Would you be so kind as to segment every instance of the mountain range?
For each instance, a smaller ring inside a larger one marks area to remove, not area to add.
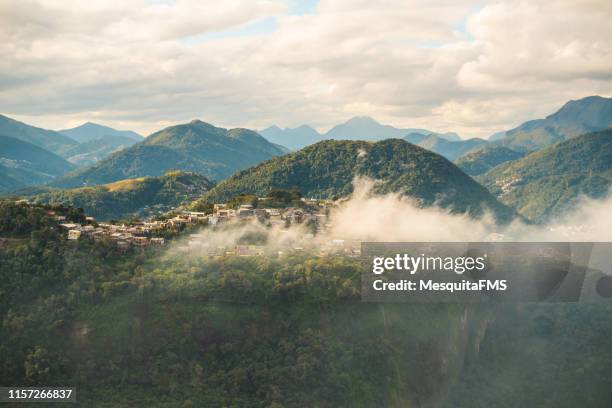
[[[341,163],[348,156],[342,147],[324,143],[315,150],[308,149],[325,139],[395,139],[393,146],[403,151],[407,149],[396,141],[401,139],[414,148],[419,146],[453,161],[464,171],[479,180],[505,203],[516,207],[522,214],[534,220],[542,220],[566,210],[580,194],[599,198],[607,187],[607,174],[588,166],[590,154],[594,160],[607,161],[605,135],[596,143],[564,144],[588,132],[606,130],[612,126],[612,99],[596,96],[567,102],[560,110],[544,118],[527,122],[513,129],[497,133],[489,140],[475,138],[462,140],[453,134],[440,135],[423,129],[399,129],[379,123],[369,117],[356,117],[321,134],[307,125],[292,129],[269,128],[262,131],[271,141],[250,130],[220,128],[197,120],[163,129],[145,138],[131,131],[121,131],[91,123],[60,131],[45,130],[0,115],[0,192],[6,194],[15,190],[34,192],[40,189],[31,186],[48,183],[52,188],[72,188],[95,185],[148,176],[160,176],[171,170],[193,171],[211,180],[220,181],[236,172],[287,153],[287,149],[277,143],[296,148],[303,144],[309,145],[304,152],[287,156],[287,161],[272,161],[288,168],[295,168],[294,160],[314,160],[318,163],[308,171],[302,169],[303,177],[314,175],[321,188],[314,186],[310,179],[295,179],[292,174],[282,174],[282,178],[268,180],[269,174],[260,167],[251,168],[263,181],[252,179],[250,188],[261,184],[267,187],[290,183],[307,186],[303,193],[325,196],[345,195],[355,172],[388,178],[390,174],[400,178],[426,176],[426,172],[388,169],[388,173],[368,172],[351,162]],[[390,152],[387,157],[381,155],[381,160],[413,160],[413,156]],[[222,182],[214,191],[241,191]],[[540,161],[552,178],[546,178],[532,160]],[[336,149],[341,158],[338,166],[330,153]],[[554,183],[555,178],[566,181],[566,187],[562,188]],[[432,196],[415,194],[427,204]],[[580,154],[574,158],[567,146],[576,149]],[[324,178],[341,180],[339,186],[332,181],[323,182]],[[470,205],[452,204],[461,211]],[[584,176],[583,168],[588,168],[593,176]],[[227,180],[234,183],[237,176],[245,177],[243,172]],[[330,163],[323,165],[321,159],[324,155]],[[436,164],[440,159],[435,155],[430,157]],[[281,170],[269,170],[280,175]],[[396,185],[388,181],[384,185]]]
[[[350,118],[347,122],[335,126],[325,133],[322,134],[309,125],[304,125],[294,128],[290,128],[282,129],[275,125],[262,130],[259,133],[271,142],[279,144],[293,150],[298,150],[304,147],[318,142],[324,140],[355,140],[378,141],[390,138],[401,138],[411,133],[425,135],[436,135],[447,140],[457,141],[462,139],[456,134],[451,132],[440,134],[424,129],[399,129],[389,125],[384,125],[369,117],[364,116]]]
[[[120,137],[130,139],[136,142],[142,141],[143,137],[137,133],[129,130],[118,130],[105,126],[90,122],[87,122],[75,128],[61,130],[58,132],[82,144],[96,140],[104,139],[108,137]]]
[[[514,214],[512,210],[501,204],[484,188],[443,157],[400,139],[388,139],[380,142],[352,141],[323,141],[293,153],[271,159],[251,168],[238,172],[220,183],[201,198],[205,202],[224,202],[232,197],[243,194],[265,195],[273,188],[289,189],[297,186],[303,196],[330,199],[351,195],[353,179],[358,175],[381,181],[375,188],[375,193],[401,192],[423,206],[437,205],[455,212],[480,216],[486,207],[493,212],[498,220],[509,221]]]
[[[117,219],[142,213],[143,209],[153,207],[161,211],[165,211],[182,203],[199,197],[215,185],[205,177],[196,173],[175,171],[167,173],[161,176],[122,180],[117,182],[90,187],[84,187],[76,189],[51,191],[33,196],[30,201],[39,204],[61,204],[84,209],[87,214],[93,216],[99,220]]]
[[[170,170],[182,170],[196,172],[214,180],[223,179],[238,170],[243,169],[275,156],[284,154],[283,150],[253,131],[245,129],[229,129],[220,128],[198,120],[194,120],[188,123],[169,127],[154,133],[135,145],[115,153],[91,166],[67,175],[61,179],[54,181],[51,185],[55,187],[69,188],[108,183],[128,178],[161,175]]]
[[[0,114],[0,135],[6,136],[23,141],[60,155],[71,147],[78,145],[78,142],[58,132],[44,129],[29,125]]]
[[[554,144],[576,136],[612,127],[612,98],[606,98],[599,96],[591,96],[576,100],[569,101],[556,112],[543,119],[537,119],[526,122],[515,128],[496,135],[493,140],[495,144],[511,148],[515,150],[532,151],[548,147]]]
[[[520,159],[500,164],[481,176],[476,178],[504,203],[516,209],[522,215],[532,220],[542,222],[559,215],[572,208],[582,197],[601,198],[607,195],[612,181],[612,128],[572,138],[545,149],[530,154]]]
[[[40,147],[24,141],[6,136],[0,135],[0,193],[5,193],[34,184],[44,184],[61,175],[73,169],[74,166],[61,157]]]
[[[143,140],[142,136],[132,131],[117,130],[109,127],[89,122],[74,128],[61,130],[58,132],[69,137],[79,143],[79,144],[68,149],[61,154],[72,163],[78,166],[87,166],[95,163],[107,157],[113,153],[123,149]]]
[[[2,163],[4,179],[0,191],[7,192],[38,184],[46,183],[76,168],[92,164],[104,158],[117,151],[143,140],[142,136],[130,131],[120,131],[104,126],[91,123],[87,123],[76,128],[57,131],[43,129],[20,122],[0,114],[0,135],[3,139],[0,151],[0,159]]]

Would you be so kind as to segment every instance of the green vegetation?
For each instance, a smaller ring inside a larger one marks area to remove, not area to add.
[[[199,173],[214,181],[228,176],[237,170],[243,169],[275,156],[283,154],[283,150],[273,145],[256,133],[245,129],[222,129],[200,121],[193,121],[187,124],[169,127],[153,134],[140,143],[118,152],[86,169],[79,170],[53,183],[54,187],[69,188],[108,183],[123,179],[147,176],[159,176],[170,170],[176,169]]]
[[[124,254],[103,242],[67,241],[44,209],[7,203],[0,205],[2,235],[12,240],[0,252],[0,383],[6,386],[76,386],[81,406],[146,406],[325,407],[486,406],[509,407],[610,406],[612,399],[607,387],[612,379],[611,308],[605,305],[507,305],[481,307],[433,304],[372,304],[359,301],[361,262],[339,256],[251,257],[204,258],[198,255],[156,250],[136,250]],[[15,233],[15,212],[22,218],[20,233]]]
[[[113,153],[124,149],[137,143],[134,139],[127,137],[110,135],[103,138],[84,142],[64,152],[64,156],[72,163],[79,166],[85,166],[93,164],[109,156]]]
[[[612,129],[573,138],[544,150],[533,153],[519,160],[499,165],[477,179],[494,194],[500,195],[503,202],[517,209],[519,213],[532,220],[543,222],[553,216],[559,215],[573,207],[582,196],[597,198],[606,197],[612,178]],[[510,183],[505,192],[503,185]]]
[[[301,207],[305,204],[301,200],[301,195],[298,189],[295,187],[289,190],[274,188],[269,191],[263,198],[252,194],[242,194],[231,198],[226,202],[227,208],[235,209],[243,205],[250,205],[256,208],[258,207],[273,208]],[[196,206],[201,205],[202,200],[198,200],[191,205]]]
[[[466,173],[472,176],[476,176],[485,173],[494,167],[503,163],[519,159],[525,156],[525,153],[516,151],[505,147],[487,146],[483,148],[466,154],[458,158],[455,163],[458,167]]]
[[[252,168],[239,172],[220,183],[201,199],[205,202],[224,202],[239,195],[252,194],[262,198],[275,188],[290,189],[297,186],[302,196],[329,199],[350,195],[353,188],[352,181],[357,176],[363,176],[382,181],[375,188],[376,193],[402,192],[426,206],[436,204],[460,213],[467,212],[475,216],[482,214],[483,207],[489,207],[500,220],[508,220],[513,216],[513,211],[502,205],[481,186],[443,157],[399,139],[391,139],[375,143],[359,141],[324,141],[287,155],[272,159]]]
[[[185,172],[174,171],[158,177],[145,177],[137,179],[128,179],[109,184],[92,187],[85,187],[71,190],[53,191],[37,195],[32,198],[33,202],[43,204],[62,204],[84,209],[86,213],[100,220],[119,219],[135,214],[141,213],[143,209],[154,207],[164,210],[176,206],[194,199],[210,189],[214,185],[206,178],[198,174]]]
[[[2,175],[0,182],[0,193],[7,193],[23,187],[47,182],[58,176],[66,173],[74,168],[73,165],[57,155],[35,145],[15,138],[0,135],[0,175]]]
[[[568,102],[557,112],[542,119],[526,122],[518,127],[507,131],[504,137],[494,142],[494,146],[506,146],[515,150],[532,151],[548,147],[571,138],[587,133],[606,129],[612,127],[612,98],[605,98],[598,96],[591,96],[582,99]]]

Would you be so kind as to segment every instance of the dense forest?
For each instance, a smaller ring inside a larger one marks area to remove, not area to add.
[[[304,197],[332,199],[349,195],[353,189],[353,181],[356,176],[366,177],[379,181],[374,189],[374,193],[400,192],[410,197],[422,206],[437,205],[453,211],[478,216],[483,214],[484,209],[490,209],[499,221],[509,221],[515,213],[500,203],[484,188],[443,157],[399,139],[389,139],[377,143],[361,141],[324,141],[307,147],[297,152],[274,158],[249,169],[237,173],[221,182],[202,197],[204,202],[222,202],[241,194],[265,195],[273,188],[291,189],[296,187]]]
[[[608,341],[612,334],[611,307],[604,305],[510,305],[484,308],[436,304],[373,304],[360,302],[360,261],[341,256],[225,257],[186,256],[173,249],[140,249],[120,253],[109,243],[94,244],[86,239],[67,241],[46,208],[4,202],[0,206],[0,228],[4,240],[0,252],[1,289],[0,294],[0,382],[4,385],[75,385],[78,389],[78,398],[83,406],[233,406],[237,407],[436,406],[609,406],[612,400],[606,386],[612,379],[612,353]],[[82,216],[81,212],[65,208],[61,211],[73,220]]]

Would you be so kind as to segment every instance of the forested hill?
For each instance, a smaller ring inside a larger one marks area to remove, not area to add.
[[[544,150],[532,153],[522,159],[502,164],[477,178],[493,193],[499,196],[503,202],[516,208],[522,215],[537,221],[545,221],[552,216],[558,215],[572,208],[581,197],[601,198],[608,194],[612,178],[612,129],[573,138]]]
[[[228,176],[237,170],[243,169],[275,156],[282,155],[284,151],[254,132],[246,129],[226,129],[216,127],[198,120],[185,124],[172,126],[152,134],[143,141],[114,154],[90,167],[75,172],[53,183],[54,187],[69,188],[108,183],[128,178],[161,175],[170,170],[180,170],[196,172],[216,181]]]
[[[273,188],[298,188],[304,197],[335,198],[349,195],[352,191],[354,176],[362,176],[381,181],[375,188],[376,193],[402,192],[424,206],[436,204],[460,213],[467,212],[473,215],[480,215],[485,207],[491,209],[499,220],[509,220],[513,215],[513,211],[500,203],[484,188],[443,157],[400,139],[390,139],[379,142],[353,141],[324,141],[287,155],[269,160],[252,168],[239,172],[220,183],[203,197],[203,201],[222,202],[241,194],[255,194],[262,197]]]
[[[137,215],[146,210],[152,211],[153,206],[161,211],[176,206],[182,203],[194,199],[209,190],[214,185],[205,177],[196,173],[182,172],[170,172],[162,176],[123,180],[109,184],[68,190],[52,191],[40,194],[32,198],[33,202],[43,204],[61,204],[84,209],[86,213],[100,220],[118,219],[132,215]]]
[[[458,167],[468,174],[472,176],[480,175],[497,166],[506,162],[519,159],[525,156],[524,152],[518,151],[502,146],[487,146],[474,152],[470,152],[458,158],[455,163]]]

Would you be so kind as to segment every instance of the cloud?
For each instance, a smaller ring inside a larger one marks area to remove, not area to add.
[[[485,3],[468,1],[365,1],[321,0],[311,14],[291,15],[289,3],[280,0],[180,1],[22,1],[15,4],[0,2],[0,112],[55,128],[90,119],[147,133],[164,125],[198,117],[219,125],[261,128],[273,123],[293,127],[308,122],[322,129],[355,115],[369,115],[398,126],[424,127],[440,131],[456,130],[466,136],[482,136],[552,112],[566,101],[591,94],[612,95],[612,8],[608,1],[546,1]]]
[[[518,220],[509,225],[497,226],[489,215],[476,220],[464,214],[455,214],[438,207],[420,207],[408,197],[397,194],[376,195],[372,193],[376,182],[366,178],[357,178],[353,181],[354,189],[352,195],[330,211],[325,231],[315,236],[302,224],[294,224],[288,229],[266,227],[258,221],[247,223],[230,223],[212,228],[202,228],[197,238],[187,238],[171,248],[171,252],[182,247],[184,251],[197,256],[206,253],[233,250],[236,245],[254,242],[265,247],[266,252],[290,251],[296,248],[308,251],[318,251],[323,249],[327,251],[342,250],[344,246],[332,245],[335,239],[350,245],[357,245],[361,242],[483,242],[494,241],[531,242],[610,242],[612,238],[612,196],[602,200],[584,199],[571,211],[545,225],[528,225]]]

